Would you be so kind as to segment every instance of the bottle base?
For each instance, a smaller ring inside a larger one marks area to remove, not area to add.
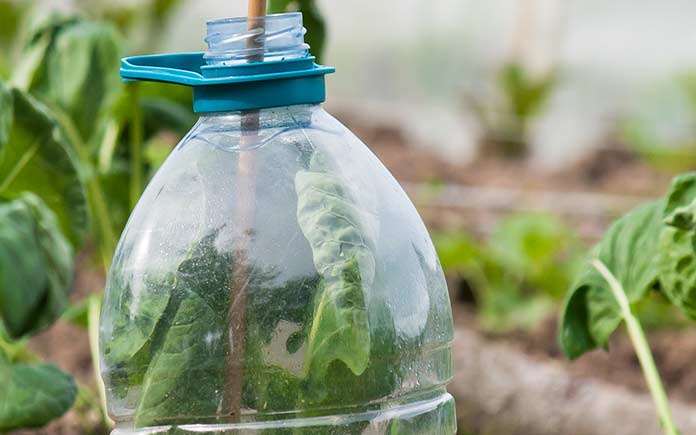
[[[177,425],[136,428],[118,427],[112,431],[110,435],[288,435],[452,435],[456,433],[456,421],[454,401],[451,395],[446,393],[434,398],[384,409],[351,414],[245,423],[225,424],[205,424]]]

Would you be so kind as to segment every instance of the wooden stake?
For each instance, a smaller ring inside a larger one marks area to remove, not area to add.
[[[249,23],[252,24],[253,22],[251,19],[253,19],[261,17],[265,17],[267,13],[267,4],[266,0],[249,0],[248,5],[248,17],[250,20]],[[263,42],[260,44],[263,45]]]
[[[244,380],[244,365],[246,322],[246,291],[250,281],[252,265],[249,258],[249,251],[251,247],[255,224],[256,162],[254,151],[241,149],[239,153],[238,168],[238,186],[237,215],[234,224],[239,226],[242,230],[241,240],[235,252],[232,268],[232,277],[229,290],[230,295],[228,348],[225,361],[225,378],[223,407],[234,422],[241,421],[242,411],[242,396]],[[249,111],[241,114],[241,129],[240,148],[254,147],[258,142],[259,111]],[[265,29],[266,0],[248,0],[248,30]],[[248,63],[263,61],[265,36],[261,34],[250,38],[247,42],[247,48],[255,49],[248,59]]]

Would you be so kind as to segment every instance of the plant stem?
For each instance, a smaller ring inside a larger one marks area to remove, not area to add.
[[[38,362],[40,359],[27,348],[28,340],[24,339],[13,341],[5,336],[0,330],[0,351],[6,355],[10,361],[15,362],[28,364]]]
[[[91,162],[87,145],[83,140],[71,119],[57,107],[51,106],[52,110],[68,139],[73,145],[80,161],[80,167],[87,186],[87,190],[90,213],[96,223],[96,239],[99,245],[98,251],[101,255],[105,272],[108,272],[112,257],[117,243],[117,239],[104,193],[94,168]]]
[[[666,435],[678,435],[679,433],[673,420],[665,390],[641,325],[639,321],[633,314],[626,294],[621,284],[603,262],[598,259],[593,259],[592,264],[608,283],[621,311],[622,316],[626,324],[629,335],[643,372],[647,384],[657,409],[661,425]]]
[[[143,128],[142,110],[140,104],[139,83],[129,83],[132,116],[130,128],[130,205],[133,210],[143,190],[143,164],[142,160]]]
[[[106,427],[112,427],[112,422],[108,415],[106,404],[106,397],[105,390],[101,375],[99,353],[99,325],[102,302],[102,298],[93,296],[89,298],[88,309],[88,333],[92,363],[98,391],[98,401],[102,423]]]

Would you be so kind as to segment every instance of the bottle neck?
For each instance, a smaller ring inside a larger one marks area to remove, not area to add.
[[[208,21],[206,41],[208,48],[204,58],[208,65],[219,66],[227,66],[255,62],[264,62],[297,59],[307,57],[310,47],[303,41],[306,30],[303,26],[302,13],[285,13],[256,18],[232,18]]]
[[[194,86],[194,111],[199,112],[221,112],[233,110],[252,110],[293,105],[320,103],[325,100],[325,89],[324,76],[334,69],[317,65],[309,54],[309,46],[304,43],[305,29],[302,24],[302,13],[285,13],[256,18],[232,18],[207,22],[207,37],[208,51],[203,55],[204,65],[200,66],[201,74],[216,86]]]
[[[253,110],[275,107],[321,103],[326,99],[324,76],[334,72],[334,68],[316,64],[304,41],[305,30],[302,26],[302,15],[298,13],[272,15],[250,21],[245,18],[238,18],[212,21],[208,23],[208,53],[179,53],[159,55],[133,56],[122,59],[121,76],[128,81],[140,80],[180,84],[192,87],[194,108],[196,113]]]

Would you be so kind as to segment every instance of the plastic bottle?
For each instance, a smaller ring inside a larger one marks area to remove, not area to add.
[[[334,70],[315,64],[304,41],[301,13],[267,16],[264,29],[249,29],[245,18],[208,22],[208,52],[124,58],[121,72],[125,80],[153,80],[192,85],[199,121],[176,147],[149,184],[131,216],[117,249],[108,279],[101,323],[101,370],[106,385],[108,409],[117,426],[112,434],[414,434],[455,434],[454,401],[445,389],[451,373],[452,316],[441,266],[423,222],[399,184],[365,145],[319,105],[324,99],[324,74]],[[263,48],[250,48],[249,38],[265,38]],[[251,54],[263,61],[248,64]]]

